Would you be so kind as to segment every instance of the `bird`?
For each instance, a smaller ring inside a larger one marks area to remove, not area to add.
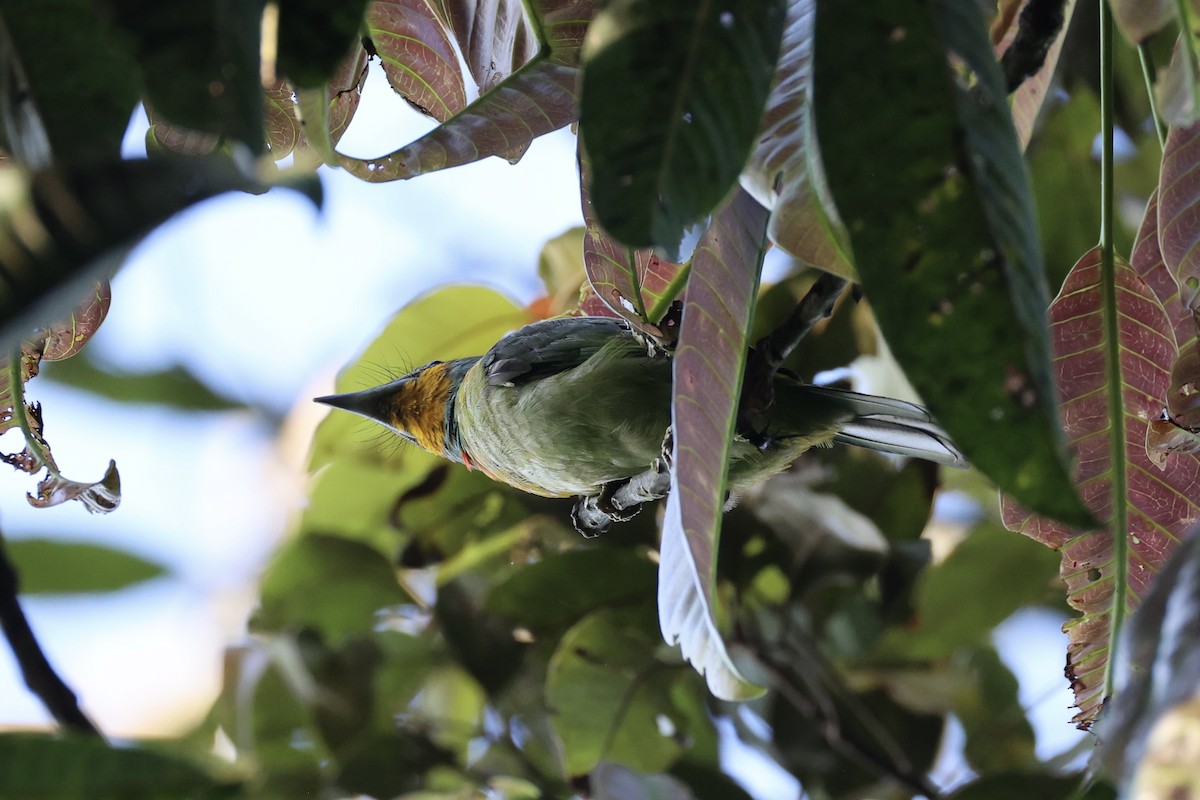
[[[528,324],[504,336],[483,355],[429,363],[384,384],[364,390],[315,398],[316,402],[363,416],[383,425],[423,449],[526,492],[547,497],[596,498],[662,462],[664,439],[671,425],[672,361],[670,354],[650,345],[622,319],[594,316],[552,318]],[[924,407],[911,403],[807,382],[782,370],[773,378],[774,400],[766,429],[757,436],[736,434],[731,446],[727,486],[734,495],[780,472],[810,447],[844,443],[961,468],[966,460]]]

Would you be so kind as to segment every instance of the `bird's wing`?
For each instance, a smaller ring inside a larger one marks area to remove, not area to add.
[[[501,339],[484,357],[482,367],[490,386],[514,386],[546,377],[583,364],[615,337],[631,337],[629,326],[621,320],[604,317],[576,317],[540,321],[519,329]]]

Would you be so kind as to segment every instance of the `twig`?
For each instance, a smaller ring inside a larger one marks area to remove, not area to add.
[[[16,659],[26,685],[40,700],[56,721],[68,730],[98,737],[101,733],[81,710],[75,694],[58,675],[45,656],[25,616],[18,599],[19,577],[5,551],[3,538],[0,534],[0,626]]]
[[[785,322],[758,342],[748,358],[741,399],[739,427],[747,429],[742,433],[763,431],[766,416],[774,402],[773,383],[778,370],[816,323],[830,316],[834,305],[848,283],[847,279],[828,273],[822,273]]]

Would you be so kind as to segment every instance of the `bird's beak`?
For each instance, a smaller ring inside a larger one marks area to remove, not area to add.
[[[357,414],[378,422],[388,423],[389,398],[396,392],[395,382],[356,392],[330,395],[314,398],[316,402]]]

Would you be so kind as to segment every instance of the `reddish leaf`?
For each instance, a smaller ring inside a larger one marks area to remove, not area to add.
[[[682,653],[707,679],[711,692],[724,699],[748,699],[762,692],[743,678],[730,659],[716,625],[713,606],[716,555],[725,498],[727,464],[739,399],[752,313],[766,241],[767,211],[742,189],[714,213],[713,222],[697,246],[687,303],[674,360],[674,393],[672,412],[674,466],[663,526],[658,595],[660,625],[667,643],[680,643]]]
[[[44,333],[45,339],[42,349],[42,359],[46,361],[60,361],[77,354],[100,326],[107,315],[111,302],[111,287],[106,279],[95,284],[93,291],[82,299],[70,316],[64,321],[47,326]]]
[[[1066,433],[1080,454],[1073,476],[1081,497],[1099,520],[1127,519],[1127,534],[1115,541],[1111,528],[1082,532],[1031,514],[1006,500],[1004,506],[1005,525],[1063,552],[1062,575],[1068,586],[1068,602],[1083,614],[1063,627],[1069,635],[1067,668],[1079,710],[1074,720],[1082,727],[1089,726],[1102,704],[1114,614],[1136,606],[1173,548],[1200,516],[1200,459],[1190,455],[1172,455],[1166,471],[1156,468],[1146,451],[1147,426],[1160,412],[1176,350],[1167,314],[1151,289],[1122,258],[1116,264],[1116,319],[1119,359],[1112,375],[1105,359],[1106,346],[1099,248],[1094,248],[1075,265],[1050,309],[1052,345]],[[1115,454],[1110,449],[1111,426],[1106,386],[1119,383],[1125,447]],[[1124,495],[1113,498],[1113,480],[1118,474],[1126,482]],[[1122,572],[1119,559],[1125,558],[1125,583],[1118,585]]]
[[[1135,241],[1130,262],[1133,269],[1157,297],[1168,317],[1177,343],[1183,345],[1195,336],[1195,326],[1191,314],[1183,304],[1177,282],[1164,261],[1159,242],[1159,218],[1158,195],[1157,191],[1151,195]]]
[[[421,112],[443,123],[467,105],[465,84],[456,53],[445,26],[425,0],[376,0],[368,6],[366,17],[368,32],[392,88]]]
[[[533,58],[539,48],[533,27],[525,16],[521,0],[430,0],[431,5],[445,27],[452,31],[474,79],[481,93],[491,89],[510,74]]]
[[[1190,312],[1200,304],[1200,172],[1196,168],[1200,161],[1200,123],[1187,128],[1174,128],[1170,131],[1164,148],[1158,195],[1158,212],[1157,219],[1162,258],[1181,289],[1182,306]]]
[[[768,232],[771,240],[799,260],[814,267],[853,279],[856,275],[849,253],[848,237],[838,216],[826,182],[811,111],[813,59],[814,0],[789,0],[779,60],[758,136],[740,180],[742,186],[772,212]]]
[[[264,126],[265,134],[273,159],[279,160],[298,150],[305,150],[310,147],[297,113],[297,100],[292,86],[283,80],[279,80],[264,89]],[[336,143],[345,132],[358,106],[367,72],[366,51],[357,45],[324,88],[329,103],[325,123],[328,128],[331,142]]]
[[[490,64],[482,75],[481,94],[477,100],[421,138],[388,155],[373,159],[359,159],[339,155],[338,162],[353,175],[369,182],[388,182],[469,163],[497,154],[515,161],[534,139],[568,124],[577,118],[577,62],[583,34],[594,11],[594,0],[537,0],[533,3],[538,29],[546,39],[544,49],[511,75],[495,72]],[[468,21],[464,4],[446,2],[436,9],[456,32],[461,46],[465,38],[468,44],[493,39],[502,26],[487,28],[484,9],[475,9]]]
[[[586,304],[591,313],[597,310],[593,298],[601,303],[607,312],[602,316],[618,316],[626,319],[636,328],[657,337],[663,334],[656,326],[665,313],[668,306],[680,293],[687,273],[682,266],[662,259],[651,249],[633,249],[617,242],[602,229],[594,211],[589,191],[590,171],[586,156],[581,146],[580,150],[582,211],[585,224],[583,255],[585,269],[592,293],[580,301],[581,309]]]

